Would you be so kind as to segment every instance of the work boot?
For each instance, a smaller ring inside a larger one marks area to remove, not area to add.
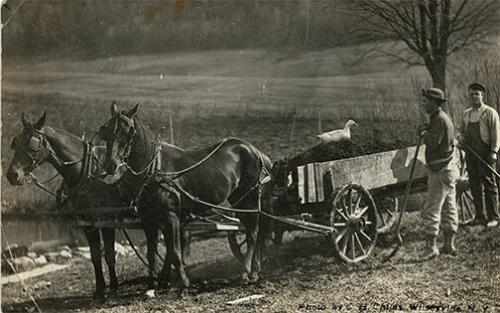
[[[486,222],[486,228],[490,228],[497,227],[499,223],[498,220],[492,219],[493,220],[488,220],[490,221]]]
[[[437,238],[433,236],[434,237],[429,237],[426,241],[426,246],[425,246],[423,254],[420,256],[419,260],[422,261],[427,261],[432,259],[437,256],[439,256],[439,250],[437,246]]]
[[[444,245],[441,251],[442,254],[446,254],[453,255],[453,256],[457,255],[457,251],[454,243],[455,237],[455,232],[447,231],[448,232],[444,232]]]

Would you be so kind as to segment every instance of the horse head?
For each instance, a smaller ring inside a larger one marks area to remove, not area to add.
[[[101,126],[98,132],[99,136],[106,142],[106,156],[104,166],[106,173],[104,181],[107,183],[111,184],[117,181],[122,177],[126,170],[127,161],[129,157],[136,132],[134,117],[137,111],[139,104],[136,104],[132,109],[127,112],[121,111],[118,110],[116,102],[113,102],[111,106],[111,119]]]
[[[27,178],[36,168],[47,160],[50,155],[50,146],[47,141],[43,128],[46,118],[46,110],[37,122],[33,123],[26,120],[23,113],[22,117],[23,131],[12,140],[11,147],[14,151],[14,155],[11,161],[6,174],[8,181],[13,185],[21,185],[25,183]]]

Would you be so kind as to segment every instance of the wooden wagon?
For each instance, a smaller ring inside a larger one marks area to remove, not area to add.
[[[262,213],[277,221],[272,235],[275,242],[280,242],[284,230],[301,229],[325,234],[332,240],[335,251],[339,258],[348,263],[356,263],[368,257],[375,246],[378,234],[389,232],[397,216],[398,198],[407,186],[411,163],[416,147],[416,146],[406,148],[339,160],[306,164],[290,168],[285,160],[276,162],[273,168],[270,194],[273,213]],[[210,216],[199,217],[184,225],[183,230],[196,235],[218,232],[227,232],[229,245],[236,258],[241,261],[246,253],[246,240],[238,220],[223,214],[215,213]],[[75,219],[76,226],[90,226],[99,228],[142,229],[141,220],[127,208],[101,208],[67,213]],[[462,155],[457,148],[452,165],[458,167],[461,175],[457,183],[457,204],[460,222],[466,223],[472,220],[475,215]],[[416,165],[411,193],[419,193],[427,190],[427,174],[424,161],[424,151],[420,149]]]
[[[345,262],[356,263],[369,256],[376,244],[378,234],[389,232],[395,220],[398,209],[398,196],[402,195],[407,186],[412,160],[417,146],[339,160],[316,163],[310,163],[290,168],[285,160],[276,162],[273,168],[273,178],[271,195],[273,212],[269,217],[277,221],[274,231],[275,240],[280,240],[283,230],[302,229],[325,234],[331,238],[337,256]],[[452,165],[459,169],[460,177],[457,183],[457,203],[460,223],[466,223],[472,220],[475,216],[462,154],[456,148]],[[421,193],[427,190],[427,172],[425,166],[423,149],[420,148],[410,193]],[[240,258],[245,251],[244,236],[229,236],[233,253]]]

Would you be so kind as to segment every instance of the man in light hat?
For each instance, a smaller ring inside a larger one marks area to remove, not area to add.
[[[473,198],[476,211],[476,217],[472,224],[482,224],[488,227],[492,227],[497,226],[500,219],[498,208],[498,188],[495,175],[492,169],[496,170],[497,154],[500,147],[500,121],[499,116],[495,109],[485,104],[483,97],[486,90],[484,86],[479,83],[472,83],[468,88],[471,107],[464,111],[460,131],[459,141],[465,149],[467,170],[469,177],[470,188]],[[491,168],[488,168],[485,163],[489,164]]]
[[[426,238],[426,246],[423,254],[420,258],[424,261],[432,259],[440,254],[437,244],[437,237],[441,229],[445,240],[441,253],[456,254],[454,240],[458,225],[458,216],[455,201],[455,186],[458,175],[458,168],[452,164],[454,144],[454,129],[452,121],[446,113],[441,109],[441,105],[446,101],[443,91],[437,88],[422,89],[422,103],[429,117],[429,124],[419,126],[418,133],[422,137],[425,144],[425,157],[428,173],[428,191],[427,198],[421,213],[424,224],[424,234]]]

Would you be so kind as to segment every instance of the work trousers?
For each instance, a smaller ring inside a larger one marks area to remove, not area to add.
[[[471,191],[474,201],[474,205],[476,209],[476,219],[481,221],[496,219],[500,219],[498,208],[498,189],[495,174],[483,164],[475,157],[472,155],[467,155],[466,158],[467,171],[469,176],[469,182]],[[492,163],[491,165],[493,169],[496,169],[496,164]]]
[[[456,196],[455,187],[458,174],[458,170],[455,165],[450,163],[450,164],[437,172],[435,172],[428,168],[428,189],[427,198],[421,214],[424,225],[424,234],[427,238],[432,237],[437,237],[441,226],[441,231],[448,232],[456,233],[458,226],[458,214],[456,206]]]

